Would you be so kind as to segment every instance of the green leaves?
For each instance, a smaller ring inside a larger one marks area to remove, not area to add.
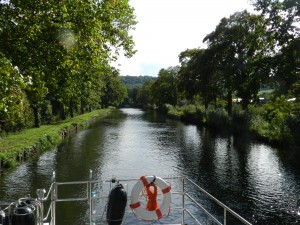
[[[170,67],[167,69],[160,69],[158,79],[155,80],[152,85],[152,90],[153,100],[156,105],[161,108],[162,107],[166,104],[176,105],[178,100],[177,92],[177,80],[179,69],[178,67]]]
[[[265,27],[269,30],[269,35],[276,40],[274,48],[277,47],[277,49],[286,45],[290,41],[296,37],[297,39],[300,34],[299,28],[300,10],[300,6],[299,1],[295,0],[286,0],[282,1],[276,0],[257,0],[252,2],[257,10],[261,10],[262,14],[266,19]]]
[[[89,1],[75,0],[69,1],[43,0],[39,1],[29,0],[24,1],[12,0],[8,3],[0,2],[0,50],[13,65],[18,67],[19,73],[23,75],[25,80],[31,81],[25,84],[26,95],[35,111],[36,120],[38,125],[38,112],[45,101],[51,100],[53,104],[59,102],[61,111],[68,105],[76,106],[82,104],[81,109],[95,107],[100,101],[104,86],[103,75],[112,73],[109,63],[117,57],[113,49],[119,52],[122,48],[127,56],[132,56],[134,44],[133,40],[129,33],[136,23],[132,8],[127,0],[113,1],[109,0],[97,1]],[[10,71],[3,69],[3,76]]]
[[[299,47],[300,29],[299,25],[300,17],[300,5],[298,0],[286,0],[282,1],[276,0],[258,0],[253,3],[258,9],[262,10],[262,14],[267,19],[264,25],[267,30],[267,38],[269,41],[269,48],[273,55],[271,63],[272,63],[273,77],[273,86],[278,86],[278,95],[292,93],[297,95],[297,91],[293,91],[295,85],[299,80]]]
[[[0,117],[0,121],[2,125],[0,128],[1,133],[1,129],[8,130],[12,130],[18,126],[23,127],[25,118],[22,116],[26,109],[26,99],[23,87],[25,86],[22,75],[19,73],[17,68],[13,68],[9,60],[7,59],[0,52]]]
[[[245,110],[251,99],[255,99],[261,85],[265,79],[264,76],[268,77],[268,71],[262,71],[265,73],[260,73],[261,63],[268,51],[268,42],[265,41],[266,31],[263,26],[265,21],[262,16],[252,15],[245,11],[243,12],[234,14],[228,19],[223,19],[217,27],[215,31],[208,35],[205,40],[209,44],[209,49],[215,52],[215,58],[217,62],[216,67],[224,81],[224,87],[228,94],[236,92],[237,97],[243,98],[243,106]],[[228,96],[228,101],[231,101],[231,97]],[[228,106],[232,103],[228,102]]]

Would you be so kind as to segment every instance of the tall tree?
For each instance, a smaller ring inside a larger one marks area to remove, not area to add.
[[[27,104],[26,96],[24,90],[25,85],[25,81],[23,77],[19,72],[17,68],[13,68],[11,62],[7,59],[0,52],[0,133],[2,130],[9,131],[13,131],[21,128],[25,126],[25,119],[23,114],[25,113],[27,107],[26,102]]]
[[[266,52],[268,44],[265,40],[266,31],[263,26],[264,22],[264,17],[257,15],[252,15],[246,11],[234,13],[230,18],[223,18],[215,31],[205,37],[204,41],[208,44],[210,50],[214,52],[217,63],[216,66],[218,70],[222,75],[222,80],[224,84],[224,91],[226,91],[227,95],[228,112],[231,113],[232,107],[232,98],[234,91],[238,97],[242,98],[243,103],[242,104],[244,109],[246,109],[251,99],[256,98],[258,92],[261,85],[268,76],[269,74],[263,65],[266,60]]]
[[[177,79],[178,75],[179,67],[170,67],[167,69],[161,69],[159,72],[157,80],[155,80],[152,86],[153,99],[155,103],[158,107],[162,107],[165,104],[167,104],[176,105],[178,100],[177,92],[178,94],[177,87]]]
[[[138,89],[137,98],[137,103],[142,106],[145,107],[149,106],[147,105],[152,105],[154,104],[153,100],[152,91],[152,87],[154,82],[153,80],[149,80],[145,82],[142,87]]]
[[[183,89],[187,98],[192,99],[195,95],[199,95],[202,97],[205,107],[207,108],[209,103],[217,98],[217,96],[221,87],[217,75],[217,70],[215,70],[214,59],[214,55],[210,49],[195,49],[191,51],[185,51],[180,54],[181,68],[179,74],[179,79],[178,83],[179,89]],[[186,54],[191,53],[193,54]]]
[[[202,49],[188,49],[180,53],[179,57],[179,61],[181,64],[178,77],[178,84],[177,84],[179,93],[180,92],[182,92],[184,97],[189,100],[192,100],[195,95],[199,93],[196,77],[195,78],[195,73],[196,73],[200,72],[195,68],[194,68],[198,63],[196,59],[199,55],[203,54],[204,50]],[[202,64],[199,66],[203,66]]]
[[[299,38],[300,32],[299,22],[300,16],[300,5],[298,0],[252,0],[252,4],[253,4],[256,10],[260,11],[262,15],[267,19],[264,24],[268,32],[269,36],[269,40],[275,40],[273,47],[273,50],[276,51],[282,47],[287,46],[291,40],[295,38]]]
[[[87,98],[95,98],[90,85],[99,85],[97,91],[101,92],[103,86],[102,75],[111,61],[116,59],[118,53],[123,50],[126,56],[131,56],[135,53],[133,38],[129,33],[136,23],[132,8],[127,0],[113,1],[109,0],[97,1],[66,0],[62,1],[48,0],[37,1],[33,0],[24,1],[16,0],[0,1],[0,50],[14,65],[18,67],[22,75],[30,81],[26,88],[26,92],[35,116],[35,125],[39,127],[39,109],[46,97],[60,105],[61,119],[65,119],[65,108],[69,108],[71,115],[73,106],[77,105],[83,95]]]
[[[256,10],[260,11],[262,15],[266,18],[264,25],[268,31],[268,35],[267,37],[272,43],[270,50],[273,56],[272,65],[272,76],[274,77],[275,85],[274,85],[278,90],[278,94],[288,94],[291,89],[293,89],[294,85],[299,82],[299,55],[300,47],[299,49],[300,27],[299,23],[300,19],[300,5],[298,0],[253,0],[252,2]]]
[[[300,39],[294,39],[286,46],[281,49],[279,53],[276,54],[273,58],[273,70],[275,75],[274,77],[275,83],[275,87],[277,87],[277,94],[282,96],[282,94],[286,95],[292,92],[296,84],[300,82]]]
[[[127,97],[128,99],[128,93],[125,84],[121,81],[118,70],[111,68],[111,72],[110,73],[105,75],[104,79],[105,83],[104,92],[100,99],[101,105],[105,107],[112,106],[119,106]]]

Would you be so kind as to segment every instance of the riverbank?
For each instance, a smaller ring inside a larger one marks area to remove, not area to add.
[[[77,132],[78,129],[82,129],[87,127],[94,121],[105,117],[111,113],[115,109],[113,108],[104,109],[96,110],[92,112],[81,115],[76,116],[54,124],[48,125],[44,125],[38,128],[27,129],[15,134],[11,134],[4,137],[0,140],[0,173],[7,169],[15,167],[28,158],[39,153],[49,149],[61,143],[64,138],[72,133]]]
[[[272,114],[272,118],[268,120],[266,118],[266,109],[262,107],[251,107],[247,110],[242,110],[238,108],[234,108],[231,115],[226,112],[225,108],[211,108],[205,109],[203,105],[193,105],[175,106],[167,105],[164,111],[168,117],[190,123],[207,127],[221,131],[226,131],[235,134],[246,134],[257,140],[285,150],[290,149],[300,151],[300,136],[298,128],[299,120],[299,115],[294,116],[291,112],[283,113],[279,111],[278,107],[273,107],[277,110],[276,113],[268,113]]]

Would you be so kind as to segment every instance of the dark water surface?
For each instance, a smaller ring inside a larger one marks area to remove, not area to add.
[[[122,109],[104,120],[66,140],[61,146],[23,164],[17,169],[0,178],[0,201],[12,201],[30,194],[35,197],[36,188],[49,188],[52,172],[56,171],[58,181],[75,181],[88,179],[90,169],[94,170],[94,176],[98,179],[110,179],[115,176],[119,178],[131,178],[154,174],[163,177],[183,175],[193,180],[227,205],[232,208],[254,224],[282,225],[287,224],[300,224],[300,159],[298,154],[278,150],[267,145],[255,142],[247,137],[216,133],[204,128],[193,125],[186,125],[178,121],[172,121],[154,112],[144,112],[138,109]],[[80,221],[81,214],[67,204],[61,204],[58,214],[65,219],[59,220],[58,225],[76,223],[71,221]]]

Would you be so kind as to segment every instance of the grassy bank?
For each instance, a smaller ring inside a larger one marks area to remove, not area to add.
[[[1,138],[0,141],[0,170],[9,168],[17,166],[20,162],[29,157],[59,144],[67,135],[80,129],[88,127],[95,120],[103,118],[113,111],[113,108],[109,108],[107,109],[95,110],[95,111],[74,117],[54,124],[48,125],[44,125],[39,128],[34,128],[25,130],[16,134],[11,134]]]
[[[231,132],[234,134],[239,134],[242,132],[250,134],[257,139],[279,147],[298,149],[299,151],[300,137],[299,129],[300,123],[299,104],[288,102],[283,99],[277,99],[276,101],[262,106],[249,106],[248,110],[242,110],[240,106],[235,106],[231,115],[226,112],[225,108],[209,106],[206,110],[202,104],[193,104],[181,106],[176,106],[166,105],[166,111],[168,116],[196,124],[201,124],[201,125],[221,130],[223,129]]]

